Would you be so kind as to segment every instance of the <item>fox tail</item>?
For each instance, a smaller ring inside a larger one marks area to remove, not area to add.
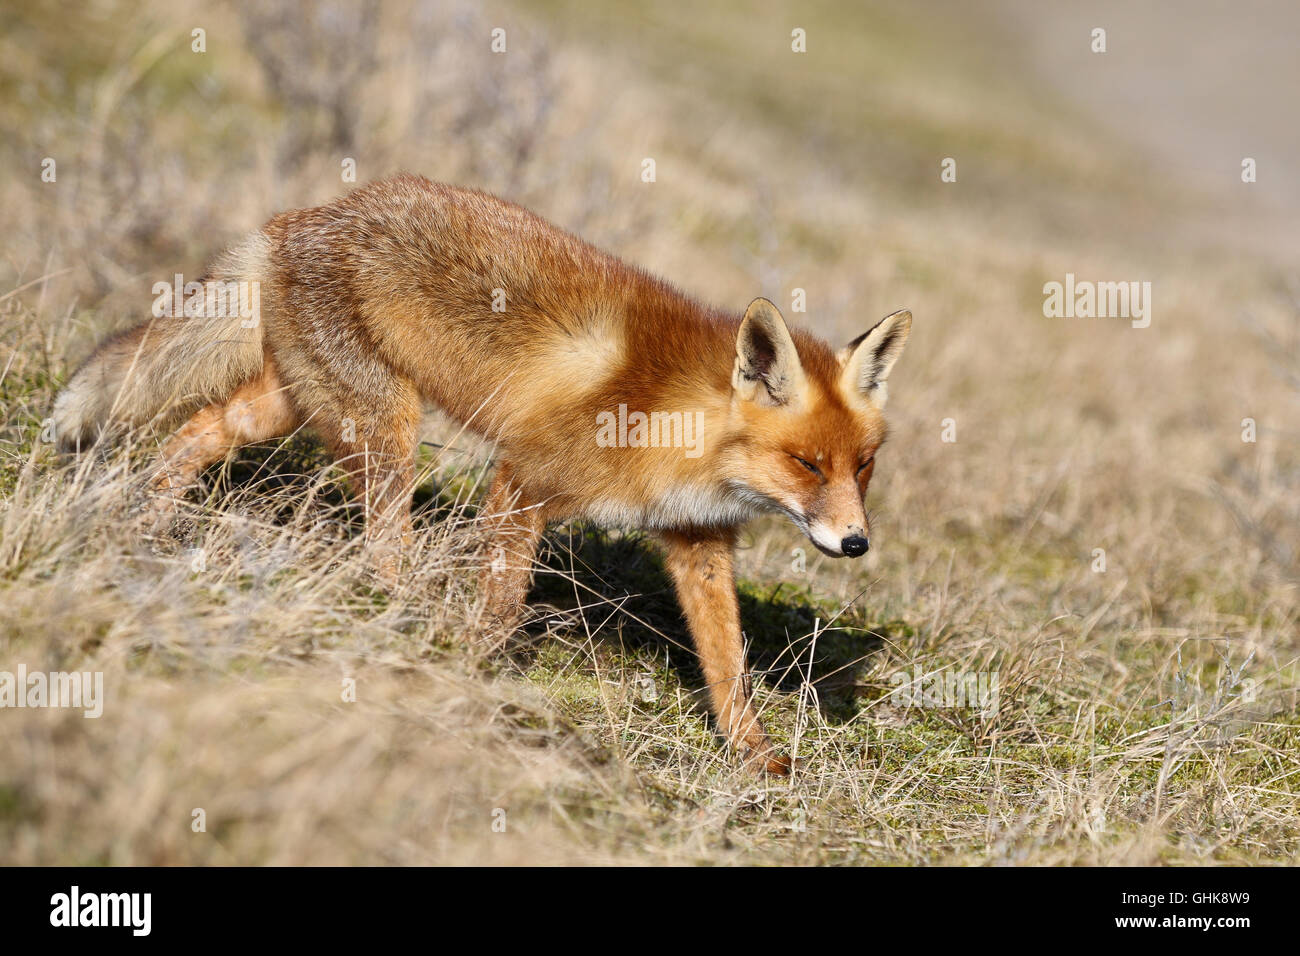
[[[79,368],[56,398],[52,415],[55,439],[64,451],[91,445],[104,431],[153,423],[167,431],[206,404],[223,400],[260,371],[263,365],[263,325],[260,314],[261,281],[268,273],[270,243],[265,233],[256,232],[231,248],[216,261],[203,283],[202,309],[198,308],[197,294],[185,296],[185,314],[151,318],[104,341]]]

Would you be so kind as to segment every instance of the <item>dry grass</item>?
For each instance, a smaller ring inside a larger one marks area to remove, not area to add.
[[[591,21],[577,4],[531,8],[323,8],[295,29],[291,6],[250,18],[225,7],[105,4],[6,14],[0,63],[7,168],[0,371],[0,668],[103,670],[109,699],[98,721],[65,710],[0,710],[0,861],[19,863],[825,863],[1117,863],[1289,861],[1300,851],[1297,685],[1300,309],[1285,252],[1246,254],[1202,227],[1232,205],[1181,189],[969,38],[980,26],[898,5],[799,8],[812,53],[793,59],[782,7],[759,17],[692,6],[692,30],[661,7],[618,6]],[[423,457],[418,568],[393,595],[374,589],[357,548],[356,519],[314,444],[301,439],[243,452],[217,470],[174,538],[148,541],[134,532],[138,466],[159,437],[61,462],[39,438],[55,389],[97,335],[147,310],[152,282],[198,272],[205,257],[276,209],[337,195],[341,156],[357,157],[360,181],[401,168],[499,191],[719,303],[809,290],[808,325],[843,340],[898,306],[911,307],[917,326],[891,391],[891,438],[872,489],[876,546],[863,564],[826,561],[785,524],[760,522],[745,535],[743,609],[765,717],[806,768],[790,782],[751,781],[736,772],[705,719],[696,669],[652,541],[578,525],[552,531],[536,588],[537,614],[507,655],[485,655],[465,639],[476,624],[477,506],[491,452],[431,418]],[[1043,318],[1041,285],[1065,274],[1153,281],[1154,325]],[[998,672],[997,708],[899,706],[898,676]],[[58,159],[58,183],[40,183],[32,156]],[[939,184],[938,159],[959,157],[959,183]],[[487,35],[507,25],[510,53],[492,57]],[[193,26],[207,29],[207,54],[188,51]],[[657,158],[658,182],[639,182],[642,157]],[[1258,421],[1257,443],[1239,440],[1243,417]],[[945,418],[956,420],[957,442],[940,441]],[[193,809],[206,810],[206,833],[191,831]]]

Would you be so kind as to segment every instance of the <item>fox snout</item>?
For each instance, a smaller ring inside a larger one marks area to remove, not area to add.
[[[814,523],[808,527],[807,532],[810,539],[823,553],[833,557],[845,557],[856,558],[866,554],[869,549],[869,535],[861,525],[854,524],[838,529],[824,523]]]
[[[869,549],[869,539],[864,535],[859,533],[844,537],[841,542],[841,548],[844,554],[851,558],[856,558],[866,553]]]

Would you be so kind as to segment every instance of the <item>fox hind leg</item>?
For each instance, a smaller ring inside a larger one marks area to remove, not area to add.
[[[175,432],[163,447],[159,461],[150,480],[150,487],[155,493],[152,517],[160,521],[175,516],[179,498],[197,486],[202,471],[240,446],[281,437],[292,432],[300,420],[284,390],[274,364],[268,355],[258,376],[239,387],[225,402],[211,404],[199,410]]]
[[[411,508],[415,475],[414,460],[422,408],[420,397],[411,382],[390,378],[386,394],[360,402],[355,395],[335,396],[317,404],[318,411],[310,418],[310,426],[322,435],[333,458],[346,472],[351,490],[364,508],[366,541],[370,564],[385,587],[394,588],[398,582],[403,552],[409,549],[412,538]]]
[[[490,628],[506,633],[515,627],[525,608],[527,594],[531,584],[536,553],[548,519],[552,517],[545,504],[530,497],[509,462],[500,462],[497,467],[487,498],[483,513],[493,524],[494,535],[488,547],[488,562],[481,573],[480,590],[485,596],[485,609]]]

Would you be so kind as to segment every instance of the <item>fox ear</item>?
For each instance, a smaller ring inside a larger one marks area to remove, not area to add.
[[[741,398],[770,406],[786,405],[801,393],[804,386],[804,374],[793,339],[777,307],[767,299],[759,297],[751,302],[742,321],[736,343],[737,356],[732,375],[733,389]]]
[[[887,401],[887,380],[889,373],[902,351],[909,335],[912,317],[910,311],[900,310],[882,319],[875,327],[852,342],[837,354],[842,370],[841,386],[847,394],[860,396],[880,410]]]

